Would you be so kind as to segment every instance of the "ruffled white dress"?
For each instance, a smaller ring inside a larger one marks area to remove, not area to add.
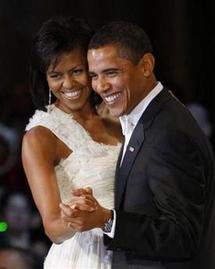
[[[62,111],[52,104],[49,108],[49,113],[37,110],[27,126],[26,131],[36,126],[43,126],[49,129],[73,151],[66,159],[62,159],[59,164],[55,167],[59,189],[62,201],[66,202],[71,199],[71,189],[89,186],[93,189],[94,195],[101,205],[112,210],[114,203],[114,177],[116,164],[121,144],[114,146],[98,143],[94,141],[86,130],[77,122],[73,119],[71,114],[68,114]],[[103,234],[101,229],[93,229],[93,230],[80,233],[74,233],[73,237],[58,245],[53,243],[44,262],[44,269],[110,269],[112,253],[106,249],[103,243]]]

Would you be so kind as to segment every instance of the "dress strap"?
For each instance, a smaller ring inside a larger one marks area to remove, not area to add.
[[[48,108],[49,112],[45,112],[40,110],[36,110],[33,116],[30,120],[25,129],[27,131],[37,126],[42,126],[48,129],[57,137],[63,142],[73,151],[80,149],[80,147],[85,146],[93,141],[89,134],[79,123],[74,120],[72,115],[64,112],[52,104]]]

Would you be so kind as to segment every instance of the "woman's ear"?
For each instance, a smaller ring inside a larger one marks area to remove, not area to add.
[[[140,68],[141,68],[143,73],[145,77],[148,77],[152,75],[154,68],[155,63],[155,59],[153,55],[150,53],[146,53],[140,60],[138,64]]]

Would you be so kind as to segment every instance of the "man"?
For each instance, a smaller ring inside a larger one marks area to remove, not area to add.
[[[101,227],[106,232],[105,239],[108,248],[114,251],[112,268],[167,268],[176,269],[188,268],[203,269],[215,268],[212,260],[213,254],[213,225],[212,220],[214,193],[214,163],[212,150],[206,138],[187,109],[165,88],[157,81],[153,71],[155,62],[150,42],[144,31],[138,26],[125,22],[112,22],[102,27],[93,37],[90,42],[88,54],[89,70],[92,80],[92,87],[103,99],[113,116],[119,117],[125,139],[116,169],[115,196],[115,210],[112,212],[103,208],[98,205],[95,211],[79,218],[79,224],[72,223],[72,212],[62,205],[65,220],[71,222],[78,231],[82,231],[97,227]]]

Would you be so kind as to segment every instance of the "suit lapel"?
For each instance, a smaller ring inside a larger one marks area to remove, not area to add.
[[[119,208],[122,200],[126,185],[128,177],[138,153],[144,141],[144,133],[146,129],[150,126],[155,116],[161,108],[163,103],[164,103],[171,99],[172,97],[166,89],[164,89],[155,97],[149,105],[146,110],[141,117],[135,128],[133,132],[125,153],[121,167],[120,166],[121,159],[123,150],[123,145],[120,153],[117,165],[116,173],[115,192],[115,204],[117,210]]]
[[[117,178],[120,170],[120,165],[122,157],[123,151],[125,140],[123,140],[123,141],[120,152],[119,153],[119,154],[116,166],[115,178]]]
[[[124,191],[128,176],[134,161],[144,140],[144,131],[142,121],[139,121],[135,129],[127,146],[127,148],[120,168],[120,165],[123,149],[120,155],[119,162],[118,160],[116,179],[117,177],[116,195],[115,199],[116,203],[116,207],[118,208]]]

